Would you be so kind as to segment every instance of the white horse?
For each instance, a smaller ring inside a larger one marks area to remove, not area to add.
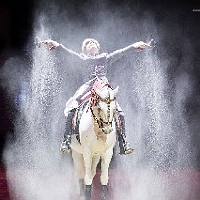
[[[90,200],[91,198],[91,191],[93,179],[96,173],[96,169],[98,164],[101,158],[101,173],[100,180],[102,187],[101,196],[102,200],[107,200],[108,196],[108,183],[109,175],[108,177],[109,166],[111,159],[113,155],[113,149],[115,145],[116,141],[116,121],[115,116],[117,104],[116,99],[116,95],[118,91],[118,87],[114,90],[110,88],[108,84],[102,84],[102,82],[99,82],[93,85],[92,95],[88,104],[83,111],[82,116],[80,120],[79,128],[80,140],[77,140],[76,135],[72,135],[72,140],[71,144],[73,163],[74,161],[75,172],[79,180],[80,190],[80,195],[81,199]]]

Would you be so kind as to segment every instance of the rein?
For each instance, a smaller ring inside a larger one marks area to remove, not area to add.
[[[103,99],[94,91],[96,90],[92,90],[91,93],[92,93],[91,102],[89,106],[90,110],[92,114],[92,116],[96,124],[98,124],[99,128],[103,129],[105,127],[103,126],[108,126],[112,125],[112,121],[104,121],[101,117],[100,114],[100,108],[96,108],[98,109],[98,116],[95,115],[93,109],[94,106],[98,106],[96,105],[100,102],[103,102],[107,104],[108,108],[107,113],[107,119],[109,120],[110,116],[110,104],[111,102],[116,100],[116,96],[114,99],[110,99],[110,96],[105,99]]]

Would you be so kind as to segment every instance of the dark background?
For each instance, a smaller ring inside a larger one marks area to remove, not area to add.
[[[197,120],[200,119],[200,104],[197,100],[200,95],[199,85],[200,83],[199,76],[200,78],[200,64],[199,60],[200,52],[200,38],[199,40],[200,32],[200,1],[179,1],[159,0],[144,2],[146,1],[120,1],[117,0],[108,2],[110,6],[121,6],[127,4],[130,8],[138,7],[138,17],[143,14],[141,10],[148,9],[154,13],[156,17],[156,22],[157,26],[165,24],[168,29],[167,33],[160,42],[160,50],[163,46],[168,47],[168,55],[171,56],[184,57],[185,52],[181,53],[181,46],[179,41],[170,40],[173,35],[171,26],[175,21],[178,25],[179,33],[183,33],[186,37],[190,39],[193,51],[192,60],[191,58],[192,71],[188,72],[193,74],[195,77],[195,89],[193,92],[193,96],[187,100],[186,110],[189,121],[191,116],[195,116]],[[5,61],[11,57],[17,55],[27,57],[26,47],[28,40],[32,39],[34,14],[35,9],[37,6],[37,2],[32,0],[4,0],[0,2],[0,67],[2,67]],[[13,100],[9,98],[3,88],[0,88],[0,150],[1,160],[6,137],[8,133],[13,133],[14,127],[15,109]],[[70,4],[71,18],[81,17],[83,14],[80,9],[86,1],[63,1],[62,0],[58,1],[64,5]],[[174,76],[180,69],[173,67],[169,68],[169,75]],[[194,135],[194,140],[195,146],[199,144],[198,137],[199,139],[199,131],[198,129]],[[200,158],[200,146],[198,157]],[[160,56],[162,56],[162,52],[160,52]],[[88,21],[88,27],[90,22]]]

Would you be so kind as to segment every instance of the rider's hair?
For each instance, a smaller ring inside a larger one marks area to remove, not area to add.
[[[93,42],[97,45],[98,51],[100,49],[100,45],[98,41],[92,38],[88,38],[84,40],[82,44],[82,53],[85,54],[86,54],[86,47],[88,43],[92,41]]]

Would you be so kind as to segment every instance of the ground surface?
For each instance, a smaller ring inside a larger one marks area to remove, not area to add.
[[[165,181],[165,190],[170,192],[165,192],[165,196],[164,199],[175,200],[200,200],[200,171],[194,170],[177,170],[172,172],[166,171],[160,172],[156,175],[159,180],[164,183]],[[130,175],[115,169],[111,169],[110,171],[109,200],[118,199],[121,193],[125,191],[129,196],[135,195],[138,200],[138,188],[144,187],[138,182],[141,182],[137,179],[138,174],[142,174],[140,170],[130,176],[135,176],[136,181],[132,183],[128,182],[125,182],[123,178],[128,178]],[[6,179],[6,171],[4,167],[0,167],[0,200],[11,200],[9,193],[8,183]],[[100,200],[100,171],[98,171],[94,181],[92,196],[92,200]],[[150,195],[148,199],[152,197],[152,196],[151,185],[146,187],[148,191],[147,194]],[[117,195],[112,192],[117,188],[119,192]],[[146,176],[147,180],[152,177]],[[157,199],[156,194],[152,194],[155,195],[155,200]],[[79,199],[74,196],[73,199]],[[136,191],[132,190],[136,187]],[[144,196],[141,197],[144,199]],[[144,173],[148,172],[144,171]],[[152,185],[154,184],[152,181]],[[160,182],[159,187],[160,189]],[[163,197],[160,198],[163,199]]]

